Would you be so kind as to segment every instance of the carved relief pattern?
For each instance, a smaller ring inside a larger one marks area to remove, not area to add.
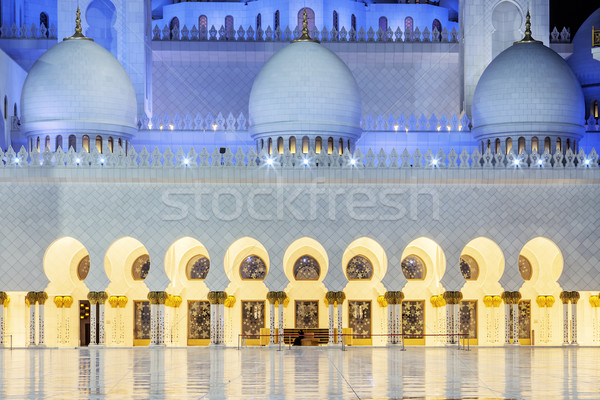
[[[134,301],[134,339],[150,339],[151,327],[151,309],[149,301]]]
[[[265,301],[242,301],[242,333],[245,335],[260,335],[260,329],[265,327]],[[250,339],[257,339],[260,337],[255,337]]]
[[[294,276],[296,280],[317,280],[320,275],[320,266],[318,262],[312,257],[308,255],[302,255],[295,263],[293,269]]]
[[[461,301],[459,309],[459,334],[467,334],[470,339],[477,339],[477,300],[470,300],[468,301]]]
[[[424,301],[402,301],[402,333],[409,335],[417,335],[409,337],[412,339],[422,338],[422,336],[425,332],[424,321]]]
[[[188,301],[188,339],[210,339],[210,305],[208,301]]]
[[[240,274],[242,279],[255,280],[261,280],[265,278],[267,270],[265,262],[259,257],[255,255],[251,255],[243,260],[240,266]]]
[[[369,259],[361,255],[357,255],[351,259],[348,263],[347,268],[347,273],[348,279],[353,280],[368,280],[372,278],[373,274],[373,268],[372,264]]]
[[[186,272],[188,279],[193,280],[201,280],[205,279],[208,274],[210,267],[210,261],[207,257],[200,255],[191,258],[186,267]]]
[[[372,322],[371,311],[371,301],[348,301],[349,311],[349,327],[353,329],[354,339],[367,339],[371,337],[371,326]]]
[[[295,305],[296,309],[295,311],[296,315],[296,328],[318,328],[318,301],[296,301]]]
[[[529,300],[519,301],[518,307],[519,313],[519,339],[530,339],[531,323],[531,304]]]
[[[426,271],[424,262],[418,257],[414,255],[409,255],[401,262],[402,271],[406,279],[419,280],[423,280],[425,277]]]

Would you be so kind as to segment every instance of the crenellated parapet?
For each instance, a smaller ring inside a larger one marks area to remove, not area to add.
[[[50,24],[50,27],[46,27],[44,24],[38,25],[32,23],[28,28],[24,23],[19,27],[14,23],[10,26],[5,24],[0,27],[0,39],[57,39],[57,30],[54,24]]]

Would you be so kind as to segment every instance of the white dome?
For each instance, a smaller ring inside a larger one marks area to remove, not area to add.
[[[515,44],[501,53],[491,62],[482,75],[476,87],[473,102],[473,134],[477,140],[510,137],[530,137],[537,136],[541,141],[545,137],[561,137],[578,139],[584,134],[584,103],[582,90],[576,77],[566,62],[555,52],[539,42],[526,42]]]
[[[57,44],[43,54],[32,67],[24,83],[21,98],[21,116],[22,130],[25,135],[52,134],[82,134],[89,133],[125,135],[133,135],[136,131],[137,104],[134,89],[127,73],[116,58],[104,48],[90,40],[82,39],[69,39]]]
[[[361,100],[358,86],[351,72],[344,62],[334,53],[316,42],[308,41],[300,41],[292,43],[273,55],[261,70],[254,82],[249,99],[249,120],[252,137],[303,136],[341,137],[355,140],[360,136]]]

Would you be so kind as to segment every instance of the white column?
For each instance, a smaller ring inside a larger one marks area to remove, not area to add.
[[[164,345],[165,343],[164,337],[165,335],[165,304],[163,303],[157,305],[157,345]]]
[[[569,304],[567,303],[563,303],[563,345],[568,345],[569,343]]]
[[[275,343],[275,304],[270,302],[269,315],[269,341],[270,345],[274,345]]]
[[[224,304],[219,304],[217,305],[218,309],[218,342],[220,345],[224,345],[224,337],[225,339],[224,330],[224,322],[225,324],[224,318],[225,314],[224,309]]]
[[[97,318],[96,311],[96,303],[94,302],[90,302],[90,346],[94,346],[97,345],[97,339],[96,322]]]
[[[279,329],[279,343],[284,344],[284,317],[283,319],[284,311],[283,300],[280,300],[279,307],[279,315],[278,319]]]
[[[505,344],[510,344],[510,334],[512,327],[510,316],[511,305],[505,303]]]
[[[333,345],[334,343],[334,304],[330,303],[328,307],[329,312],[328,339],[328,345]],[[340,332],[338,332],[339,336]]]
[[[513,345],[519,345],[519,317],[518,319],[519,313],[518,308],[518,304],[513,304]]]
[[[577,307],[575,302],[571,302],[571,318],[572,316],[571,325],[571,345],[577,345]]]
[[[453,304],[452,309],[453,307],[454,321],[454,332],[457,344],[460,344],[461,336],[456,336],[461,333],[460,330],[460,315],[459,317],[460,309],[460,303],[457,304]]]
[[[29,310],[30,314],[29,329],[29,346],[35,346],[35,342],[36,318],[35,303],[31,304],[30,303]]]
[[[394,321],[393,328],[394,338],[394,342],[392,343],[400,343],[401,339],[401,335],[403,335],[402,326],[402,304],[401,302],[393,305],[394,311]]]
[[[391,344],[395,343],[393,333],[394,335],[394,305],[389,303],[387,309],[388,313],[387,330],[388,336],[387,341],[388,345]]]
[[[0,347],[3,347],[4,345],[4,303],[0,304]]]
[[[45,324],[44,317],[44,304],[39,304],[38,307],[39,307],[38,314],[38,324],[39,328],[38,339],[38,345],[41,346],[45,346],[44,329]]]
[[[337,307],[338,309],[337,317],[338,333],[338,344],[342,345],[343,335],[343,326],[342,322],[343,307],[343,303],[338,303]]]
[[[105,333],[104,308],[104,304],[103,302],[99,304],[99,308],[98,312],[99,316],[99,326],[98,345],[100,346],[104,346],[105,344]]]
[[[446,316],[447,343],[450,344],[454,344],[455,342],[454,331],[454,305],[452,304],[447,304],[446,313],[447,318]]]
[[[153,345],[157,345],[157,325],[158,327],[157,320],[157,305],[155,304],[151,301],[150,307],[151,315],[150,341],[150,345],[153,346]]]
[[[215,304],[210,304],[210,312],[211,316],[210,325],[210,344],[213,345],[217,344],[217,315],[216,317],[217,309],[217,305]]]

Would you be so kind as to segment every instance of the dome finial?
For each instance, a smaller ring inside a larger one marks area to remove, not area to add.
[[[75,33],[70,37],[65,38],[62,40],[79,39],[92,40],[93,42],[93,39],[85,37],[82,32],[81,21],[81,14],[79,4],[77,5],[76,18],[76,22]]]
[[[301,37],[296,40],[292,41],[294,42],[301,41],[310,41],[318,43],[320,43],[319,41],[311,38],[309,34],[308,25],[308,18],[306,9],[305,7],[303,14],[302,30],[302,34]]]
[[[529,10],[528,9],[526,16],[526,22],[525,26],[526,26],[525,34],[524,38],[520,41],[514,43],[541,43],[541,42],[534,39],[533,39],[532,35],[531,26],[531,18]]]

